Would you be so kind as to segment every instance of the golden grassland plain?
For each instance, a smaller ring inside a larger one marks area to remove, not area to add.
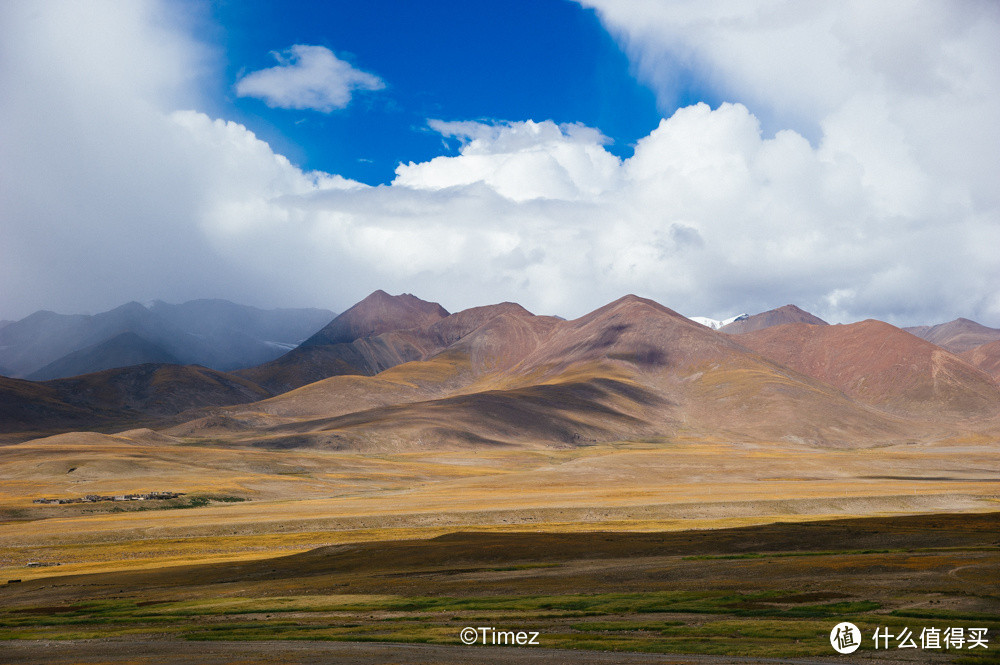
[[[839,516],[885,515],[945,511],[984,511],[1000,509],[1000,450],[990,442],[976,439],[846,450],[785,443],[759,444],[672,440],[604,444],[560,449],[503,448],[380,454],[341,453],[307,449],[273,450],[228,447],[201,440],[155,440],[76,432],[0,448],[0,575],[24,579],[78,572],[216,560],[258,558],[342,542],[429,537],[463,528],[562,531],[602,529],[652,531],[759,524],[782,520],[806,521]],[[32,504],[37,497],[68,498],[157,490],[186,492],[180,500],[56,505]],[[24,568],[31,560],[61,566]]]
[[[716,440],[658,439],[551,449],[503,447],[378,454],[302,449],[274,450],[226,445],[224,441],[137,434],[74,433],[0,447],[0,577],[0,605],[0,638],[12,641],[66,639],[407,642],[458,646],[458,631],[467,624],[544,629],[544,646],[554,648],[791,657],[828,656],[831,619],[855,620],[868,633],[877,626],[981,625],[1000,631],[1000,451],[993,440],[975,437],[869,448],[833,449],[788,442],[738,443]],[[33,505],[36,497],[66,498],[159,490],[185,492],[171,501]],[[969,654],[941,653],[927,658],[962,659]]]

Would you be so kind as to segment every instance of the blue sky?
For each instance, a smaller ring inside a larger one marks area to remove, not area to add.
[[[0,319],[17,319],[41,308],[67,313],[103,311],[130,300],[221,298],[259,306],[319,306],[341,311],[376,289],[412,293],[452,309],[515,300],[534,312],[576,317],[630,292],[654,299],[685,315],[723,318],[793,303],[834,323],[876,318],[900,325],[936,323],[962,316],[1000,327],[1000,78],[1000,6],[993,0],[812,0],[549,0],[490,2],[311,2],[176,0],[6,0],[0,11],[0,310]]]
[[[391,182],[398,162],[424,161],[442,153],[442,137],[427,130],[427,119],[460,120],[552,120],[558,123],[580,123],[600,129],[612,142],[607,149],[622,157],[630,155],[634,143],[655,128],[661,116],[653,92],[633,77],[628,59],[591,10],[572,2],[519,0],[502,3],[443,0],[426,3],[401,0],[375,0],[368,2],[298,2],[285,4],[256,0],[249,2],[222,2],[212,5],[211,18],[221,29],[211,33],[224,51],[225,78],[219,81],[220,112],[242,123],[301,166],[339,174],[371,184]],[[322,45],[359,69],[373,73],[385,81],[385,89],[361,94],[346,108],[327,113],[305,110],[272,109],[259,99],[235,96],[230,86],[247,72],[276,65],[271,51],[282,51],[294,44]],[[700,89],[684,91],[687,101],[708,99]]]

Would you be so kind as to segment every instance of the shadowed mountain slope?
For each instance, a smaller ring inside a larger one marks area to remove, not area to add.
[[[829,325],[824,320],[791,304],[750,316],[721,327],[718,331],[733,334],[746,333],[788,323],[803,323],[815,325]]]
[[[174,415],[189,409],[245,403],[267,397],[267,392],[247,380],[203,367],[159,364],[144,364],[61,379],[39,382],[0,378],[0,431],[53,430],[75,427],[85,428],[136,421]]]
[[[953,353],[962,353],[978,346],[1000,339],[1000,329],[990,328],[971,320],[963,318],[959,318],[952,321],[932,326],[922,326],[903,328],[908,332],[937,345]]]
[[[656,434],[657,430],[637,412],[641,407],[652,408],[663,402],[656,394],[628,382],[600,378],[586,381],[539,385],[510,390],[492,390],[456,395],[435,400],[401,403],[329,418],[282,425],[269,430],[268,445],[320,445],[349,449],[404,450],[414,448],[476,444],[500,445],[527,444],[559,446]]]
[[[0,376],[0,433],[46,431],[55,431],[73,428],[88,428],[111,421],[119,412],[88,405],[84,406],[72,404],[65,400],[66,394],[57,387],[42,383],[4,377]]]
[[[126,332],[98,344],[73,352],[33,373],[27,378],[37,381],[74,376],[115,368],[149,363],[180,364],[179,360],[163,348],[131,332]]]
[[[994,415],[1000,406],[1000,388],[987,374],[935,345],[884,322],[868,320],[854,324],[831,326],[812,326],[804,324],[789,324],[742,335],[739,341],[765,356],[838,388],[851,397],[893,412],[933,418],[944,414],[961,417]]]

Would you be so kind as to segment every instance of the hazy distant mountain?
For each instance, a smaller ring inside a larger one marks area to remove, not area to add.
[[[133,302],[97,315],[62,315],[42,310],[0,329],[0,363],[14,376],[25,377],[46,367],[45,376],[53,376],[53,366],[75,369],[79,360],[62,358],[110,340],[124,333],[133,333],[182,363],[195,364],[222,370],[253,366],[278,357],[318,330],[334,316],[331,311],[316,309],[291,309],[263,310],[220,300],[196,300],[178,306],[156,301],[146,306]],[[113,353],[103,355],[112,366],[119,363]]]
[[[789,304],[772,310],[750,316],[744,316],[718,328],[719,331],[734,334],[746,333],[788,323],[804,323],[814,325],[829,325],[825,321],[793,305]]]
[[[959,318],[952,321],[932,326],[920,326],[903,328],[908,332],[940,346],[954,353],[962,353],[980,345],[1000,339],[1000,329],[990,328],[971,320],[963,318]]]
[[[149,363],[172,364],[182,364],[177,358],[159,346],[131,332],[126,332],[100,343],[71,353],[31,374],[27,378],[37,381],[81,375],[108,369]]]

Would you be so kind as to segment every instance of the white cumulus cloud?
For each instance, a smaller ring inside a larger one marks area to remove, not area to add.
[[[457,138],[463,142],[459,157],[440,156],[424,163],[401,164],[396,170],[394,185],[424,189],[441,189],[480,182],[512,200],[521,201],[536,198],[551,198],[563,200],[578,200],[592,197],[614,186],[620,161],[602,147],[609,140],[596,130],[580,125],[557,126],[553,121],[535,122],[531,121],[488,124],[467,121],[451,122],[431,120],[429,126],[446,137]]]
[[[95,3],[82,7],[71,2],[0,3],[0,125],[0,318],[17,318],[43,306],[67,312],[105,309],[130,299],[222,297],[257,305],[314,305],[343,309],[376,288],[417,294],[453,309],[515,299],[534,311],[576,316],[629,292],[651,297],[683,313],[721,318],[793,302],[833,322],[873,316],[904,324],[943,321],[962,315],[1000,327],[1000,216],[998,198],[996,55],[1000,23],[988,5],[958,3],[886,5],[875,13],[908,20],[904,34],[885,38],[894,49],[922,39],[930,57],[906,48],[907,68],[879,49],[874,11],[848,3],[763,4],[728,3],[608,3],[601,15],[655,85],[668,80],[666,52],[681,48],[716,85],[746,103],[698,104],[670,111],[625,160],[612,154],[600,129],[543,120],[498,122],[428,121],[445,141],[458,141],[457,153],[399,166],[392,184],[373,186],[299,168],[242,125],[200,112],[197,72],[212,72],[212,55],[189,38],[189,26],[163,21],[177,5],[147,1]],[[779,41],[782,55],[812,62],[829,84],[816,83],[800,61],[773,64],[777,83],[725,58],[745,54],[756,67],[769,68],[768,39]],[[776,121],[784,99],[800,120]],[[762,87],[741,97],[743,73]],[[794,46],[811,44],[820,54]]]
[[[379,90],[386,86],[378,76],[355,68],[347,62],[338,58],[326,46],[294,45],[285,51],[271,53],[279,64],[274,67],[249,73],[237,82],[235,88],[238,96],[259,98],[271,107],[290,109],[309,109],[326,113],[347,107],[356,90]]]
[[[828,190],[865,200],[865,210],[850,210],[854,218],[843,218],[830,208],[827,223],[842,227],[863,254],[872,250],[866,243],[890,235],[896,244],[881,248],[884,270],[871,274],[865,289],[844,284],[830,299],[844,315],[877,314],[904,320],[930,316],[931,301],[953,302],[952,308],[997,319],[995,289],[1000,280],[1000,260],[983,260],[977,244],[994,238],[1000,222],[1000,152],[994,148],[1000,144],[1000,4],[986,0],[935,2],[931,0],[821,0],[810,2],[724,0],[710,3],[693,0],[578,0],[595,9],[605,26],[617,37],[632,60],[640,78],[653,88],[665,112],[675,107],[683,82],[693,77],[717,97],[742,102],[762,121],[769,134],[792,128],[806,137],[827,162],[840,164],[840,175],[823,186]],[[966,275],[946,289],[932,275],[936,269],[947,283],[954,274]],[[772,244],[790,246],[795,233],[772,237]],[[800,189],[784,193],[792,201]]]

